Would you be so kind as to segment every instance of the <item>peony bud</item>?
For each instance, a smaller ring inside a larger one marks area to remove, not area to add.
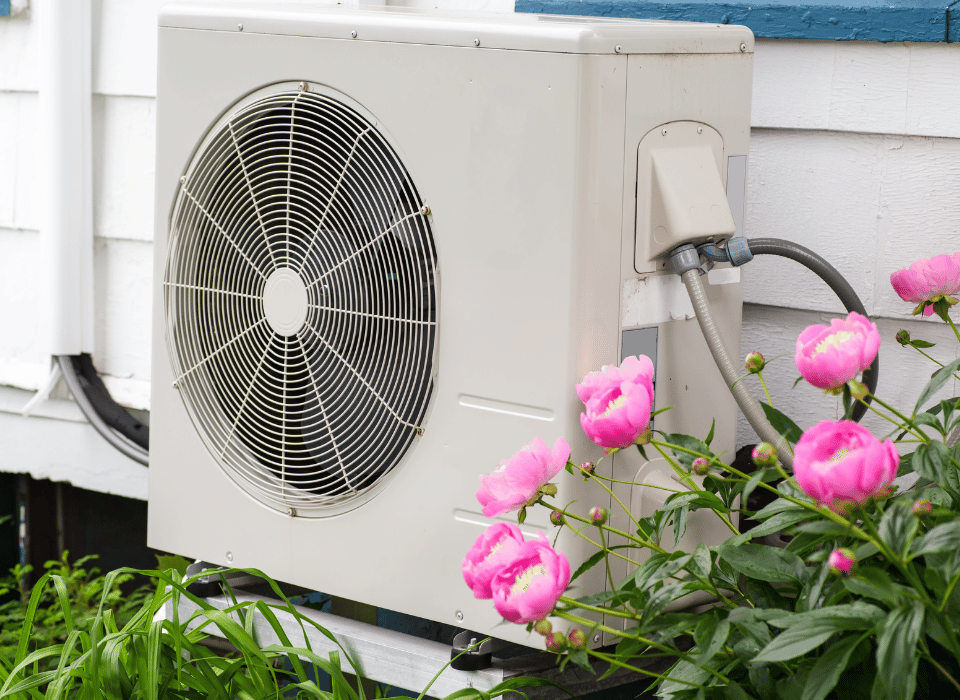
[[[847,548],[840,548],[831,552],[828,559],[828,564],[833,572],[845,577],[850,575],[856,562],[856,557],[853,551]]]
[[[590,461],[582,463],[579,467],[581,471],[585,476],[593,473],[595,466],[594,462]]]
[[[544,618],[537,621],[534,626],[534,630],[539,634],[545,637],[549,637],[552,633],[552,625],[548,620]]]
[[[853,398],[857,400],[862,400],[869,396],[869,389],[863,383],[856,381],[849,381],[847,384]]]
[[[545,645],[548,650],[555,651],[561,651],[566,644],[566,637],[560,632],[555,632],[545,639]]]
[[[568,638],[570,645],[576,648],[582,648],[586,646],[587,642],[586,634],[580,628],[575,628],[569,632]]]
[[[919,517],[924,517],[932,513],[933,506],[930,500],[926,499],[919,499],[912,505],[912,510],[913,514]]]
[[[556,495],[557,491],[557,486],[551,483],[547,483],[540,488],[540,492],[545,495]]]
[[[599,526],[605,524],[608,518],[608,510],[600,506],[597,506],[590,510],[590,518],[593,524]]]
[[[778,459],[778,454],[776,448],[768,442],[764,442],[755,446],[752,452],[752,459],[755,465],[759,467],[765,467],[776,466]]]
[[[751,352],[746,356],[745,365],[745,369],[754,374],[759,373],[765,368],[765,360],[762,354],[758,352]]]
[[[698,457],[693,460],[692,467],[693,473],[699,476],[706,476],[710,471],[710,462],[706,459],[702,457]]]
[[[896,333],[895,338],[897,342],[903,346],[908,346],[911,342],[911,337],[909,331],[902,329]]]
[[[553,525],[558,527],[564,525],[564,516],[562,511],[558,510],[553,510],[550,514],[550,521]]]

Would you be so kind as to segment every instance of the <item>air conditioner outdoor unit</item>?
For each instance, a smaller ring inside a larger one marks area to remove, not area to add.
[[[747,29],[733,26],[525,15],[471,15],[389,8],[350,8],[264,3],[179,3],[161,10],[159,40],[157,190],[149,545],[226,566],[256,567],[281,581],[538,646],[522,626],[503,625],[490,602],[474,600],[460,573],[461,558],[489,522],[474,497],[479,479],[537,435],[550,445],[562,435],[582,460],[602,456],[581,432],[575,384],[588,372],[641,352],[656,361],[656,408],[677,407],[656,417],[656,428],[705,436],[716,417],[715,449],[733,454],[736,408],[708,352],[679,278],[665,270],[664,253],[680,242],[728,238],[742,219],[748,144],[753,37]],[[738,269],[711,270],[707,292],[728,348],[739,348],[741,287]],[[616,522],[626,527],[626,516],[605,492],[561,472],[557,502],[610,506]],[[671,479],[661,460],[645,464],[633,450],[603,461],[607,474],[623,479]],[[641,517],[662,501],[661,490],[638,488],[617,495]],[[566,527],[557,544],[575,567],[594,551]],[[692,518],[686,538],[719,541],[724,534]],[[522,530],[553,532],[545,510],[532,510]],[[604,589],[603,574],[577,579],[577,595]]]

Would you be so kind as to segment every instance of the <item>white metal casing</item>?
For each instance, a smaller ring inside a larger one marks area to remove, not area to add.
[[[297,5],[197,3],[171,6],[161,11],[159,40],[157,185],[149,542],[153,547],[224,565],[258,568],[280,580],[535,646],[542,642],[520,626],[503,626],[490,601],[474,600],[460,573],[461,558],[487,524],[474,497],[479,478],[537,435],[551,445],[561,435],[571,443],[574,459],[598,459],[603,453],[582,434],[575,385],[588,372],[619,361],[622,328],[659,327],[657,407],[699,401],[697,410],[679,408],[657,417],[657,428],[704,435],[717,415],[715,448],[732,452],[736,411],[686,305],[663,290],[671,287],[656,260],[639,271],[635,267],[637,148],[646,133],[676,121],[702,121],[722,136],[724,157],[747,155],[753,37],[746,28],[717,25],[518,16],[462,15],[381,8],[351,9]],[[370,501],[330,517],[293,517],[253,499],[222,471],[199,437],[174,383],[165,335],[163,289],[171,210],[182,175],[208,131],[244,97],[275,83],[300,80],[328,86],[363,106],[391,141],[430,210],[440,269],[437,374],[424,434]],[[728,274],[725,284],[708,287],[729,347],[739,348],[741,285]],[[561,472],[557,504],[612,505],[605,491]],[[594,551],[565,527],[557,545],[576,567]],[[607,474],[633,477],[640,457],[622,454],[601,463]],[[545,509],[530,509],[523,532],[553,534]],[[596,570],[576,581],[576,595],[604,589],[603,572]]]

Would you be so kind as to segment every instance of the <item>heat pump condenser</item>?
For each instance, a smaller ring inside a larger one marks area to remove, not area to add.
[[[459,570],[464,553],[488,524],[474,496],[479,479],[537,435],[550,445],[564,436],[578,459],[597,459],[603,453],[582,434],[575,385],[587,372],[643,352],[656,362],[656,408],[676,407],[656,417],[656,428],[705,436],[716,418],[715,449],[733,454],[736,408],[711,358],[679,278],[666,270],[664,256],[677,242],[727,239],[743,221],[753,37],[745,27],[526,15],[459,15],[438,11],[220,2],[171,4],[159,14],[155,263],[149,545],[224,566],[257,567],[280,581],[537,646],[522,626],[503,625],[490,602],[474,600]],[[707,275],[707,292],[729,349],[739,346],[741,295],[739,270],[715,268]],[[626,450],[601,464],[609,477],[674,482],[664,464]],[[608,506],[621,527],[630,521],[608,493],[562,471],[557,502]],[[625,487],[616,494],[639,517],[651,514],[661,490]],[[566,527],[557,542],[575,568],[594,551]],[[554,534],[544,509],[533,509],[521,530]],[[723,533],[692,518],[686,537],[711,541]],[[575,596],[605,589],[603,574],[577,579]]]

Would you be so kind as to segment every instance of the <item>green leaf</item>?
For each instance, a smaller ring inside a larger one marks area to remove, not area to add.
[[[682,434],[671,434],[669,433],[664,435],[668,442],[684,448],[704,455],[709,458],[714,456],[708,445],[704,442],[688,435]],[[678,462],[689,470],[695,457],[693,455],[677,450],[672,450],[675,458]]]
[[[804,612],[778,616],[770,620],[769,624],[776,627],[794,629],[801,626],[809,631],[870,630],[883,622],[885,614],[880,608],[871,604],[858,602],[819,608]]]
[[[675,546],[679,546],[680,539],[682,538],[685,533],[686,525],[689,514],[689,506],[683,505],[678,511],[674,512],[673,519],[673,534]]]
[[[711,444],[714,437],[715,429],[715,418],[712,422],[710,430],[705,440],[705,444],[708,446]]]
[[[915,348],[920,349],[925,349],[930,348],[935,346],[935,344],[924,340],[917,339],[915,340],[911,340],[910,345]]]
[[[600,550],[588,558],[584,563],[579,566],[570,579],[570,584],[581,575],[603,560],[605,554],[606,554],[605,550]]]
[[[777,432],[784,437],[784,439],[791,443],[796,443],[800,438],[802,434],[802,430],[788,417],[773,407],[763,402],[760,402],[767,419]]]
[[[802,560],[795,554],[787,550],[755,544],[729,545],[725,544],[715,548],[719,556],[727,562],[736,570],[748,577],[770,582],[803,584],[809,574]]]
[[[930,380],[921,392],[913,411],[916,414],[920,409],[929,399],[934,394],[941,388],[942,388],[951,377],[953,373],[960,369],[960,358],[959,358],[939,369],[932,374]]]
[[[592,673],[595,672],[590,662],[589,657],[586,651],[580,649],[570,652],[568,655],[569,660],[578,666]]]
[[[946,431],[938,417],[928,412],[918,413],[914,418],[914,422],[920,425],[926,425],[933,428],[939,433],[944,434]]]
[[[896,607],[899,603],[900,598],[888,574],[882,569],[876,567],[862,566],[857,569],[855,576],[843,580],[844,586],[854,594],[882,602],[892,607]]]
[[[960,518],[936,526],[918,539],[914,541],[910,553],[910,559],[924,554],[948,551],[957,551],[960,547]]]
[[[854,650],[866,637],[851,635],[840,639],[829,647],[817,661],[812,670],[807,683],[804,688],[801,700],[824,700],[829,693],[833,690],[846,667]]]
[[[697,547],[688,563],[686,565],[686,569],[695,576],[705,579],[709,577],[712,569],[712,557],[709,549],[702,541]]]
[[[916,687],[916,676],[919,658],[917,645],[924,622],[924,609],[918,601],[909,601],[902,607],[895,609],[888,615],[878,637],[876,654],[877,672],[872,695],[873,700],[912,700]]]
[[[706,664],[718,654],[730,635],[731,627],[728,618],[718,621],[711,616],[704,619],[697,628],[695,635],[699,652],[698,663]],[[708,623],[709,619],[713,624]],[[704,628],[701,634],[701,627]]]
[[[909,503],[902,501],[897,501],[888,506],[878,526],[878,532],[882,540],[886,542],[897,556],[901,556],[912,540],[919,526],[919,519],[912,514]]]
[[[785,631],[776,637],[753,659],[753,663],[764,663],[786,661],[807,653],[827,641],[836,632],[829,630],[812,634],[803,626]]]
[[[781,531],[790,526],[805,520],[810,516],[806,511],[800,510],[793,510],[780,512],[754,528],[738,535],[734,536],[727,540],[725,544],[732,545],[739,545],[748,542],[752,539]]]

